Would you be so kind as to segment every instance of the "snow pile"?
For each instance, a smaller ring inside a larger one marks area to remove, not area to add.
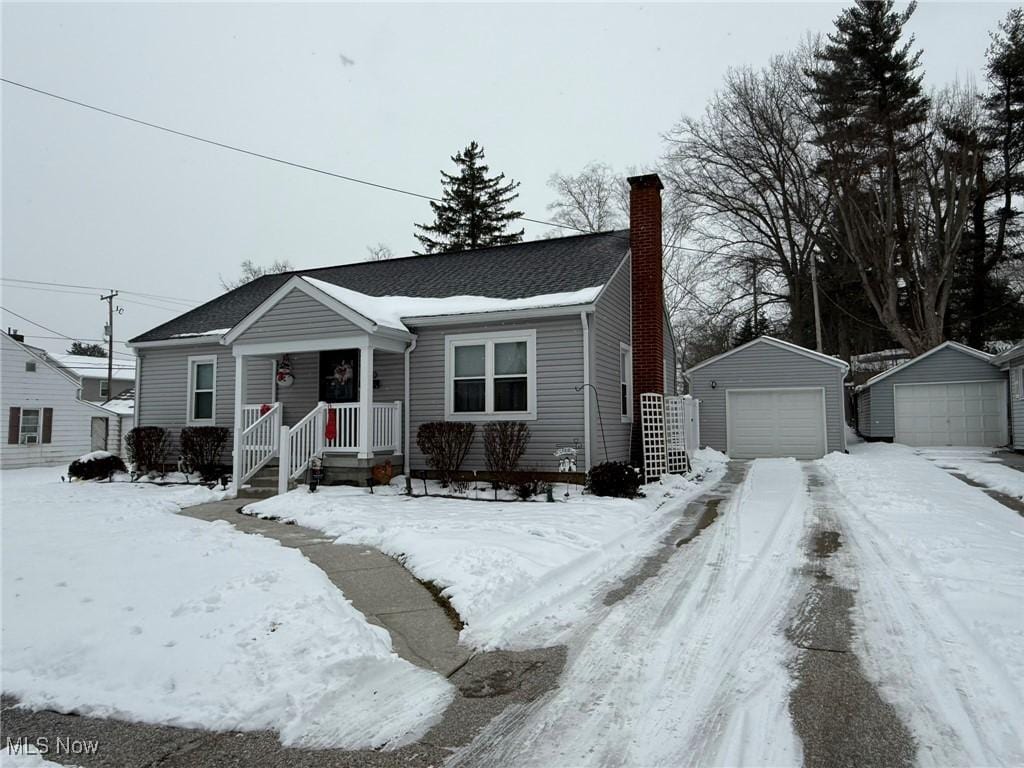
[[[882,696],[894,704],[917,738],[922,765],[1024,765],[1024,758],[1024,604],[1024,519],[901,445],[867,444],[854,448],[852,455],[831,454],[820,462],[834,479],[840,494],[835,503],[842,526],[843,546],[834,557],[837,576],[857,591],[855,617],[858,628],[858,654],[867,673],[878,685]]]
[[[800,465],[790,458],[753,461],[746,480],[720,510],[716,521],[670,557],[656,576],[594,619],[574,640],[566,669],[544,706],[494,720],[469,747],[456,755],[451,765],[577,766],[800,765],[802,751],[788,711],[792,649],[783,632],[801,583],[799,568],[804,559],[802,540],[811,506]]]
[[[247,513],[293,520],[336,537],[338,542],[373,546],[400,559],[418,578],[438,584],[466,624],[460,640],[479,649],[536,647],[557,642],[601,599],[605,591],[655,547],[686,501],[700,494],[724,473],[724,456],[711,452],[700,452],[697,464],[707,477],[702,484],[675,477],[646,487],[647,499],[627,500],[578,495],[560,503],[495,502],[405,497],[394,490],[389,494],[339,486],[321,488],[315,495],[301,489],[247,506]]]
[[[77,461],[87,463],[96,460],[113,457],[112,453],[102,450],[97,450],[78,457]]]
[[[368,748],[399,745],[417,739],[439,718],[453,695],[450,685],[439,675],[414,667],[394,654],[386,630],[369,625],[320,570],[295,550],[282,547],[274,540],[240,533],[225,522],[207,523],[174,514],[182,507],[220,497],[204,487],[158,488],[148,484],[73,484],[52,482],[56,470],[3,471],[3,687],[29,707],[208,729],[277,730],[285,744],[318,747]]]
[[[951,448],[947,449],[931,449],[919,450],[920,454],[944,468],[964,475],[969,479],[986,487],[1020,499],[1024,499],[1024,472],[1005,465],[993,455],[992,449]]]
[[[455,296],[443,298],[432,298],[393,296],[375,297],[314,278],[301,277],[308,283],[379,325],[407,331],[402,318],[528,309],[586,304],[595,300],[603,286],[595,286],[572,292],[565,292],[514,299],[507,299],[479,296]]]

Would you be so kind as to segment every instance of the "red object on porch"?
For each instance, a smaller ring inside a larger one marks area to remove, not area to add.
[[[259,412],[261,416],[265,415],[271,410],[271,406],[265,403],[261,404]]]
[[[327,411],[327,417],[325,431],[325,438],[329,441],[334,441],[337,434],[337,415],[335,409],[329,408]]]

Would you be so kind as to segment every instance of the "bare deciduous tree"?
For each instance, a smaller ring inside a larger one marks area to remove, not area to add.
[[[266,268],[256,264],[250,259],[245,259],[241,265],[241,276],[235,280],[225,280],[222,276],[218,276],[224,291],[230,291],[265,275],[285,273],[293,270],[293,266],[286,260],[276,260]]]
[[[371,262],[388,260],[394,257],[394,252],[387,244],[380,242],[374,245],[367,246],[367,250],[368,254],[365,260]]]

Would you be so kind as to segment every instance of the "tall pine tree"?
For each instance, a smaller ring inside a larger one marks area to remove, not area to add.
[[[432,253],[463,250],[516,243],[522,240],[524,230],[508,232],[508,225],[524,214],[520,211],[512,210],[508,207],[518,196],[519,183],[511,180],[506,183],[504,173],[488,177],[489,168],[483,161],[485,156],[483,147],[473,140],[466,148],[451,158],[459,172],[454,175],[442,171],[442,202],[429,202],[436,218],[432,224],[415,224],[421,232],[415,235],[423,247],[423,253]]]

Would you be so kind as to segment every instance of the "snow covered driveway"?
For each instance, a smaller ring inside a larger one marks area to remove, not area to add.
[[[394,655],[387,631],[368,624],[320,570],[295,551],[266,538],[240,533],[227,523],[206,523],[175,514],[182,507],[217,498],[205,488],[161,488],[146,484],[60,483],[60,470],[4,470],[2,521],[3,575],[3,689],[29,707],[218,730],[276,730],[286,745],[356,747],[396,746],[416,739],[438,720],[454,693],[443,677],[416,667]]]
[[[832,454],[820,462],[839,490],[834,503],[845,543],[835,559],[836,577],[856,591],[855,622],[859,631],[855,647],[866,672],[901,715],[918,741],[918,762],[925,765],[1024,765],[1024,519],[974,488],[964,484],[912,450],[898,445],[868,444],[852,447],[850,456]]]
[[[799,586],[796,571],[802,561],[802,535],[810,503],[801,466],[792,459],[754,461],[743,484],[720,508],[717,521],[670,558],[658,575],[593,619],[570,644],[570,658],[557,691],[534,706],[499,718],[459,758],[472,765],[629,765],[634,766],[719,765],[790,765],[800,763],[800,747],[787,712],[790,681],[786,664],[792,654],[783,630]]]

